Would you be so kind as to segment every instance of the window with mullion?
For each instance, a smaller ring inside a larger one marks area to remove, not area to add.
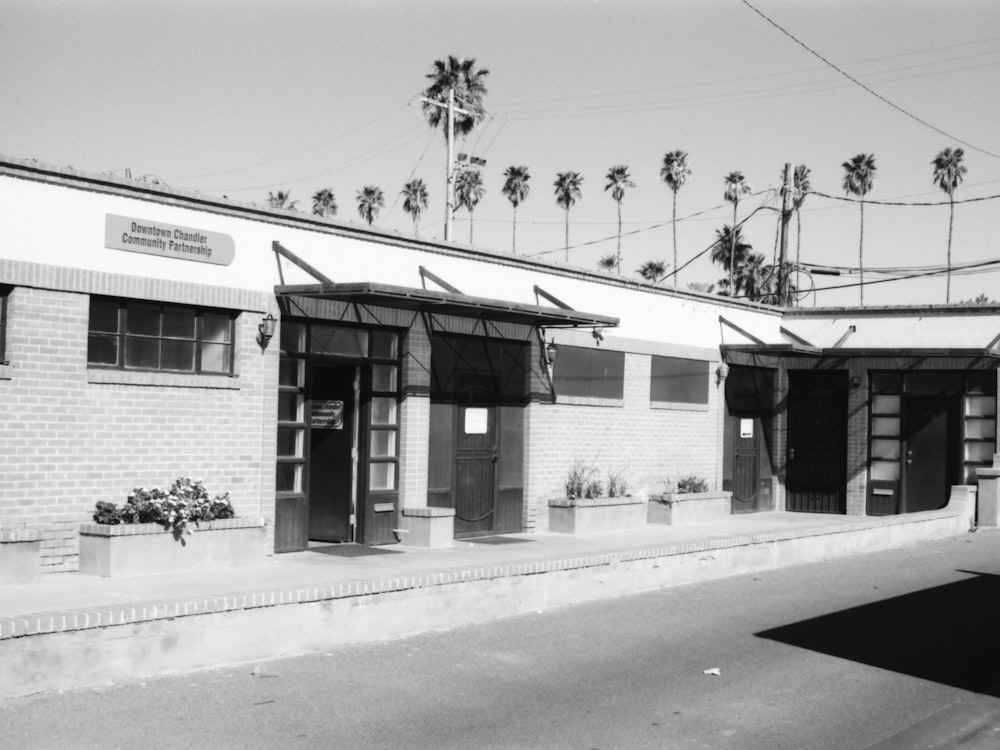
[[[397,477],[399,416],[398,410],[399,388],[398,334],[386,331],[375,331],[372,335],[370,352],[372,356],[371,377],[371,407],[369,411],[369,490],[374,491],[392,491],[396,489]]]
[[[88,343],[88,364],[129,369],[214,374],[231,374],[234,316],[228,313],[214,312],[187,306],[92,298],[90,309]]]

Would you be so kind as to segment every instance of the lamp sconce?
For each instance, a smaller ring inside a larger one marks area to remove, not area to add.
[[[728,376],[730,369],[727,363],[723,362],[719,364],[716,370],[716,379],[717,385],[721,385],[725,381]]]
[[[852,389],[856,389],[861,387],[862,383],[862,379],[860,375],[850,375],[850,385]]]
[[[550,343],[546,344],[544,350],[545,362],[547,366],[551,368],[555,363],[558,356],[558,347],[554,340],[550,340]]]
[[[268,313],[266,317],[261,321],[258,327],[258,332],[256,340],[262,351],[265,351],[274,335],[277,321],[272,314]]]

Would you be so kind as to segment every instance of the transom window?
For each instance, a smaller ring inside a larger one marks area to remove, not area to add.
[[[158,303],[98,298],[94,297],[90,304],[88,344],[88,365],[127,369],[215,374],[231,374],[233,366],[234,312]]]

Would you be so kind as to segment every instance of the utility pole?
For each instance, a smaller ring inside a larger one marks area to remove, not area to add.
[[[792,182],[793,165],[786,162],[784,169],[784,175],[782,191],[782,206],[780,220],[778,273],[777,274],[777,301],[779,305],[790,304],[790,297],[788,291],[788,278],[786,270],[786,262],[788,238],[788,231],[791,214]]]
[[[474,113],[455,107],[454,88],[449,88],[447,104],[436,100],[422,97],[422,101],[434,106],[447,109],[446,128],[447,150],[446,179],[446,199],[444,237],[445,241],[451,241],[454,209],[454,117],[456,113],[472,117]]]

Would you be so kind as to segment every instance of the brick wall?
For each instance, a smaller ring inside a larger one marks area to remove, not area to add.
[[[211,494],[229,491],[238,514],[264,517],[273,531],[277,346],[262,354],[254,339],[262,311],[242,310],[237,322],[234,352],[236,377],[89,370],[86,363],[89,293],[17,285],[11,293],[8,318],[7,363],[0,372],[0,396],[5,407],[0,426],[0,527],[41,530],[44,573],[77,570],[78,523],[89,520],[98,499],[122,503],[133,486],[167,485],[180,474],[202,480]],[[104,294],[140,298],[142,291],[126,277],[103,279]],[[210,306],[232,290],[188,286],[184,296],[189,301]],[[48,281],[60,282],[55,272]]]
[[[626,352],[623,400],[619,402],[567,403],[560,399],[554,404],[532,402],[526,422],[527,440],[525,526],[527,530],[547,530],[548,499],[564,495],[563,487],[569,468],[577,459],[599,467],[606,485],[608,471],[623,471],[633,492],[662,492],[668,476],[695,474],[704,478],[712,489],[718,489],[721,469],[722,426],[719,404],[724,394],[711,375],[716,363],[709,365],[709,401],[707,407],[652,408],[650,404],[650,356]]]

